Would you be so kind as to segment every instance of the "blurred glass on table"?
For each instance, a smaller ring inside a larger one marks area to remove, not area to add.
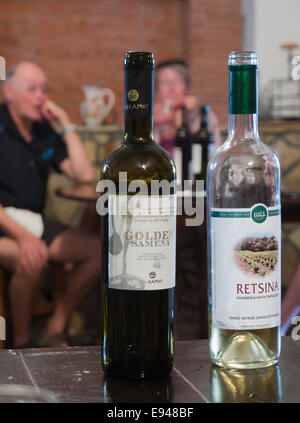
[[[50,391],[25,385],[7,384],[0,384],[0,403],[59,403],[58,399],[54,393]]]

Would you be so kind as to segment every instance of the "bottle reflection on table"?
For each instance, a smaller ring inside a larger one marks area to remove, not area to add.
[[[281,384],[280,369],[278,365],[264,368],[251,370],[226,369],[212,365],[211,372],[211,394],[212,402],[219,403],[225,402],[229,403],[234,402],[240,402],[244,403],[248,402],[269,403],[274,403],[281,402]]]
[[[104,403],[119,402],[117,403],[127,402],[131,403],[135,402],[140,403],[173,403],[173,383],[171,377],[167,375],[167,377],[138,382],[129,380],[124,380],[108,377],[104,377],[103,382],[103,389]]]

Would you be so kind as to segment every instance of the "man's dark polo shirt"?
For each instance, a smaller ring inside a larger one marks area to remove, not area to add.
[[[32,129],[32,143],[26,143],[12,119],[6,104],[0,104],[0,204],[4,207],[12,206],[37,212],[42,213],[45,203],[48,176],[51,168],[59,172],[59,164],[68,156],[66,147],[60,136],[55,132],[47,122],[35,122]]]

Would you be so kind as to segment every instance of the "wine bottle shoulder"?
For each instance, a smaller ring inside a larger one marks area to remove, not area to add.
[[[165,179],[171,181],[175,179],[175,166],[173,160],[165,150],[153,142],[154,143],[143,143],[139,144],[123,143],[109,154],[102,167],[102,178],[107,179],[118,180],[119,174],[121,172],[127,172],[128,179],[135,179],[152,180],[154,179],[161,180]]]
[[[213,153],[209,161],[207,168],[207,197],[211,206],[218,207],[250,207],[254,204],[258,203],[262,203],[268,206],[274,206],[280,204],[280,167],[277,155],[266,145],[256,140],[255,142],[238,142],[234,143],[227,141]]]
[[[262,161],[270,167],[279,168],[280,166],[277,154],[266,144],[261,141],[248,139],[246,140],[233,140],[229,138],[219,147],[218,147],[212,155],[209,161],[208,166],[210,170],[216,169],[220,167],[229,160],[234,164],[245,168],[258,162]]]

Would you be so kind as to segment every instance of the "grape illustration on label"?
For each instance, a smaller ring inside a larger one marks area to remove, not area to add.
[[[235,262],[243,272],[259,276],[264,276],[274,271],[278,260],[278,243],[276,237],[265,234],[261,237],[255,236],[243,238],[236,246],[233,253],[234,254]]]

